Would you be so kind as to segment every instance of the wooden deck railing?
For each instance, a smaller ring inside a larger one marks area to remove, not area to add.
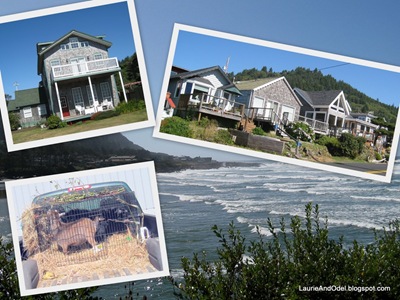
[[[242,118],[244,113],[245,105],[241,103],[236,102],[233,100],[229,100],[225,98],[215,96],[206,94],[200,95],[190,95],[187,105],[188,108],[197,108],[201,112],[210,113],[214,115],[220,115],[223,117],[229,117],[229,116]]]

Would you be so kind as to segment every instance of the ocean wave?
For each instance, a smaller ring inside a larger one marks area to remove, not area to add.
[[[383,196],[357,196],[354,195],[350,196],[350,198],[358,200],[373,201],[387,201],[396,202],[400,202],[400,198],[387,197]]]
[[[353,226],[361,228],[374,229],[381,229],[382,227],[382,225],[380,225],[368,222],[359,221],[349,220],[344,220],[328,218],[328,225],[338,225]]]
[[[258,226],[258,230],[257,230],[257,226],[253,226],[253,229],[250,231],[253,233],[257,233],[257,231],[261,234],[261,235],[266,236],[268,237],[273,235],[269,229],[269,228],[264,227],[260,226]],[[282,231],[279,229],[274,229],[275,233],[278,233]]]

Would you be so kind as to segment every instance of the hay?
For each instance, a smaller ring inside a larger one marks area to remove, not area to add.
[[[142,270],[146,270],[151,264],[148,257],[148,253],[145,247],[145,244],[140,242],[128,233],[115,234],[109,237],[106,242],[98,245],[103,249],[97,253],[92,249],[86,249],[75,253],[65,254],[57,250],[53,247],[35,255],[32,258],[37,260],[42,282],[44,280],[43,275],[47,273],[54,274],[54,278],[60,281],[64,279],[69,280],[73,277],[92,278],[94,274],[117,273],[124,268],[130,269],[133,273],[137,273]],[[94,260],[81,263],[72,263],[59,266],[58,261],[67,261],[76,262],[83,258],[81,257],[90,257]]]
[[[41,241],[46,240],[50,240],[50,236],[46,233],[47,223],[47,218],[46,214],[37,214],[37,210],[39,209],[39,205],[32,205],[23,212],[21,220],[23,225],[22,231],[23,233],[24,248],[31,254],[38,252],[40,248]],[[38,232],[40,231],[40,237]]]

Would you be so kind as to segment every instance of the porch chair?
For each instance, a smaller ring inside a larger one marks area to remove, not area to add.
[[[102,103],[102,106],[105,107],[107,108],[105,109],[113,109],[114,107],[111,99],[104,99]]]
[[[77,113],[81,115],[81,114],[85,114],[85,108],[83,106],[79,105],[75,105],[75,109],[77,112]]]
[[[92,103],[94,104],[95,112],[103,111],[103,106],[97,101],[99,100],[96,100]]]

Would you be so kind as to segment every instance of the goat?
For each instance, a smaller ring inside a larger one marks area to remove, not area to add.
[[[78,220],[72,222],[66,223],[62,222],[60,218],[60,214],[55,210],[49,210],[47,213],[48,219],[50,223],[50,230],[54,241],[62,248],[62,252],[66,255],[69,246],[78,246],[83,244],[87,241],[93,249],[96,246],[95,237],[96,232],[100,219],[97,215],[94,221],[88,218],[82,218]]]

